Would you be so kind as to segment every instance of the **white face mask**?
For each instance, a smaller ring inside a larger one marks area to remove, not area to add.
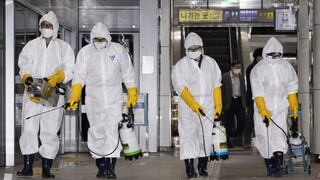
[[[241,73],[241,69],[232,69],[233,74],[238,75]]]
[[[107,44],[107,42],[94,42],[94,45],[97,50],[101,50],[105,48],[106,48]]]
[[[43,37],[48,38],[52,37],[53,35],[53,30],[51,29],[43,28],[45,29],[41,29],[41,33]]]
[[[201,56],[202,52],[201,50],[193,52],[187,50],[186,54],[187,54],[188,57],[195,60],[199,58]]]
[[[277,57],[273,58],[271,56],[267,56],[266,60],[268,60],[266,61],[272,64],[276,64],[280,61],[278,60],[281,60],[281,57]]]

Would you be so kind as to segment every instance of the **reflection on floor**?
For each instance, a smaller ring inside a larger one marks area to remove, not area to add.
[[[125,161],[123,157],[118,161],[116,171],[119,180],[171,180],[186,179],[184,165],[183,161],[179,161],[178,153],[174,152],[167,152],[165,153],[155,153],[141,159],[133,161]],[[240,147],[235,149],[232,149],[230,159],[225,161],[213,162],[210,163],[208,168],[209,176],[208,178],[197,178],[200,179],[227,179],[229,180],[240,179],[244,180],[249,179],[276,179],[274,178],[266,177],[266,172],[262,158],[258,154],[255,150],[242,150]],[[96,179],[95,176],[97,171],[94,160],[86,153],[71,153],[69,154],[60,155],[54,163],[53,173],[56,175],[56,179],[75,180],[89,180]],[[320,166],[319,164],[312,164],[312,174],[310,175],[304,172],[302,168],[296,168],[293,172],[283,176],[281,179],[296,180],[316,179]],[[30,180],[30,178],[17,178],[15,175],[16,171],[21,169],[22,165],[18,165],[10,168],[0,168],[0,177],[6,180],[17,179],[26,179]],[[35,176],[31,179],[41,179],[41,162],[37,161],[34,166]]]

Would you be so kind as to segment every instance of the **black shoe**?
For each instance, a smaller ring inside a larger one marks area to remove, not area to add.
[[[55,178],[55,175],[51,174],[50,171],[50,170],[52,166],[53,160],[51,159],[42,158],[42,178]]]
[[[273,153],[273,160],[272,167],[273,173],[272,171],[272,176],[277,177],[281,177],[284,173],[284,168],[282,167],[283,163],[283,152],[278,151]]]
[[[264,159],[267,170],[267,176],[272,176],[272,159]]]
[[[197,178],[197,173],[195,172],[194,165],[194,159],[186,159],[184,160],[185,162],[186,170],[187,178],[189,179],[193,178]]]
[[[32,169],[34,158],[34,154],[29,154],[31,155],[23,155],[24,165],[24,166],[22,170],[17,172],[17,176],[33,176],[33,169]]]
[[[106,158],[107,170],[107,179],[117,179],[117,177],[115,173],[115,169],[116,161],[118,159],[114,158]]]
[[[106,176],[106,162],[105,158],[98,158],[100,159],[96,159],[96,165],[98,169],[98,172],[96,176],[98,178],[105,178]]]
[[[198,168],[199,176],[207,177],[208,176],[207,167],[208,161],[208,157],[199,157],[198,160]]]

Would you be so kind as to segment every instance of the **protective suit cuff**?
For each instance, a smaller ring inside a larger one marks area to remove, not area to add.
[[[181,88],[178,88],[178,91],[176,91],[179,96],[181,96],[183,91],[184,91],[184,89],[188,87],[185,86]]]
[[[293,92],[289,92],[288,95],[291,95],[299,93],[296,91],[291,91]]]
[[[255,98],[260,97],[264,98],[264,95],[260,94],[262,95],[258,95],[252,96],[252,100],[255,100]]]
[[[220,87],[221,89],[222,84],[220,82],[215,86],[212,88],[215,89]]]
[[[24,76],[28,75],[28,76],[32,77],[31,73],[27,72],[23,73],[22,72],[20,76],[22,80],[24,77]]]
[[[134,86],[127,86],[127,89],[135,89],[133,88],[137,89],[137,87],[133,85]]]
[[[64,72],[64,79],[62,83],[65,84],[69,81],[69,75],[66,71],[62,71]]]
[[[72,84],[72,86],[78,84],[80,84],[83,88],[84,86],[86,84],[81,81],[73,81]]]
[[[130,82],[126,82],[125,85],[127,88],[127,89],[130,88],[137,88],[137,87],[134,81]]]

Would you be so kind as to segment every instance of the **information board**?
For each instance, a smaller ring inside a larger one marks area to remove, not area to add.
[[[222,22],[223,18],[223,10],[207,9],[179,9],[179,23],[211,23],[216,22],[214,23],[221,22]]]
[[[219,24],[228,23],[239,24],[262,23],[266,23],[273,24],[274,22],[274,10],[254,9],[179,9],[179,13],[178,22],[180,24],[213,23]]]
[[[296,18],[295,14],[293,13],[291,9],[276,9],[275,14],[275,30],[278,31],[295,31],[297,27]]]

